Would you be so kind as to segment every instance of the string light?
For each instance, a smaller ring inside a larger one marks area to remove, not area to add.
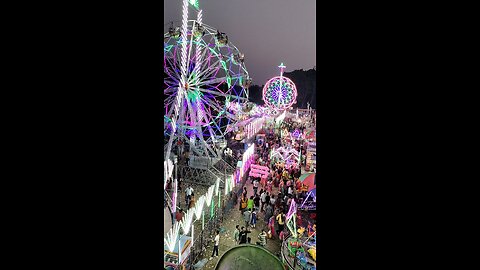
[[[197,200],[195,207],[195,215],[197,221],[201,216],[205,201],[206,197],[207,196],[203,195]]]
[[[165,238],[164,239],[165,242],[169,251],[172,252],[173,252],[176,242],[180,228],[180,222],[178,222],[173,225],[173,226],[167,233],[167,237]]]
[[[208,207],[209,206],[210,206],[212,200],[213,194],[215,187],[213,184],[212,186],[210,186],[206,194],[206,201],[205,201]]]
[[[215,187],[215,195],[218,196],[219,192],[220,180],[221,179],[217,177]]]
[[[181,226],[183,230],[183,234],[188,234],[189,231],[192,223],[194,213],[193,209],[189,209],[185,215],[184,215],[182,219]]]

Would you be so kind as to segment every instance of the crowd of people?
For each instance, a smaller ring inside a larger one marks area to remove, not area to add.
[[[258,245],[265,246],[268,239],[278,238],[285,239],[285,231],[286,215],[293,199],[298,202],[306,198],[306,189],[299,179],[302,173],[301,168],[305,161],[298,162],[294,162],[290,166],[286,166],[286,160],[271,159],[270,151],[275,148],[284,147],[295,148],[304,155],[306,154],[301,141],[289,140],[281,139],[280,133],[271,126],[265,129],[266,133],[265,140],[256,141],[256,151],[253,163],[263,166],[267,166],[270,172],[266,178],[261,176],[255,177],[249,176],[246,182],[253,185],[253,194],[249,194],[246,187],[244,187],[239,201],[239,210],[242,214],[244,226],[237,225],[234,232],[234,241],[239,244],[247,243],[251,243],[251,238],[247,236],[251,232],[248,228],[255,228],[259,219],[263,219],[264,224],[258,238]],[[287,118],[279,129],[291,132],[298,130],[303,133],[306,127],[307,123],[296,123]],[[273,191],[275,186],[276,193]]]
[[[260,232],[255,241],[257,245],[265,247],[268,239],[285,239],[288,233],[285,229],[287,221],[286,216],[293,200],[298,204],[306,198],[307,189],[299,179],[302,174],[302,166],[305,166],[306,142],[300,138],[292,139],[292,136],[284,136],[281,132],[292,133],[296,130],[303,134],[310,123],[305,122],[300,123],[288,118],[283,121],[280,127],[275,128],[271,125],[264,127],[262,134],[266,135],[261,139],[255,141],[255,151],[253,164],[268,167],[268,174],[247,176],[246,184],[253,186],[250,191],[244,185],[240,198],[236,198],[236,193],[232,195],[234,201],[238,201],[238,209],[241,213],[241,218],[235,228],[233,234],[235,243],[239,245],[251,243],[252,239],[249,235],[258,227]],[[172,222],[180,222],[186,211],[195,206],[195,196],[193,187],[189,184],[183,191],[185,195],[185,208],[179,207],[176,212]],[[288,149],[295,149],[300,155],[300,162],[296,159],[291,161],[276,157],[270,152],[281,147]],[[217,256],[220,237],[218,229],[213,240],[214,246],[211,259]],[[242,157],[237,150],[228,149],[224,154],[231,157],[230,163]],[[167,189],[171,187],[171,183],[167,183]],[[179,206],[183,204],[179,202]]]

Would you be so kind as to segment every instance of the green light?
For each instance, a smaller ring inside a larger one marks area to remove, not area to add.
[[[210,213],[210,219],[213,218],[214,214],[214,206],[215,208],[214,196],[212,196],[212,199]]]
[[[231,88],[231,78],[229,75],[227,78],[227,82],[228,88]]]
[[[193,101],[197,100],[203,95],[200,91],[196,90],[191,90],[193,91],[187,91],[187,99],[191,101]]]
[[[199,9],[199,1],[197,0],[189,0],[189,3],[194,7],[197,9]]]

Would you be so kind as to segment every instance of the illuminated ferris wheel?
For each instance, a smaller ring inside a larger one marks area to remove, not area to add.
[[[295,84],[288,78],[283,75],[283,71],[285,67],[283,63],[279,66],[280,70],[280,76],[274,77],[267,81],[263,89],[263,99],[266,105],[273,110],[278,111],[282,111],[287,109],[291,107],[296,102],[297,94],[297,90]]]
[[[228,39],[227,35],[210,26],[202,23],[202,11],[197,12],[197,20],[187,20],[188,6],[184,5],[184,15],[181,27],[174,27],[172,22],[164,36],[164,93],[165,97],[164,110],[164,134],[168,141],[165,145],[165,159],[169,159],[172,149],[177,145],[187,145],[191,153],[198,157],[218,158],[225,143],[224,138],[228,127],[234,125],[238,120],[237,114],[230,110],[232,104],[245,104],[248,100],[248,87],[252,83],[244,63],[244,56]]]

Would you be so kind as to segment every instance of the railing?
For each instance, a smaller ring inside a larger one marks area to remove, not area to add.
[[[172,207],[172,200],[169,195],[168,192],[164,191],[164,195],[166,199],[167,205],[172,211],[171,207],[172,209],[171,205]],[[174,212],[173,210],[172,212]]]
[[[220,224],[224,221],[225,217],[233,210],[231,209],[235,210],[238,200],[241,194],[247,178],[245,173],[244,178],[234,188],[230,193],[223,197],[220,208],[216,207],[214,209],[214,213],[212,217],[210,217],[210,210],[205,212],[205,219],[204,228],[194,240],[192,247],[188,265],[187,264],[187,269],[193,269],[193,265],[196,264],[201,256],[205,257],[209,254],[204,252],[211,252],[207,247],[211,246],[213,238],[215,234],[215,230],[220,228]],[[214,202],[218,205],[218,200]]]

